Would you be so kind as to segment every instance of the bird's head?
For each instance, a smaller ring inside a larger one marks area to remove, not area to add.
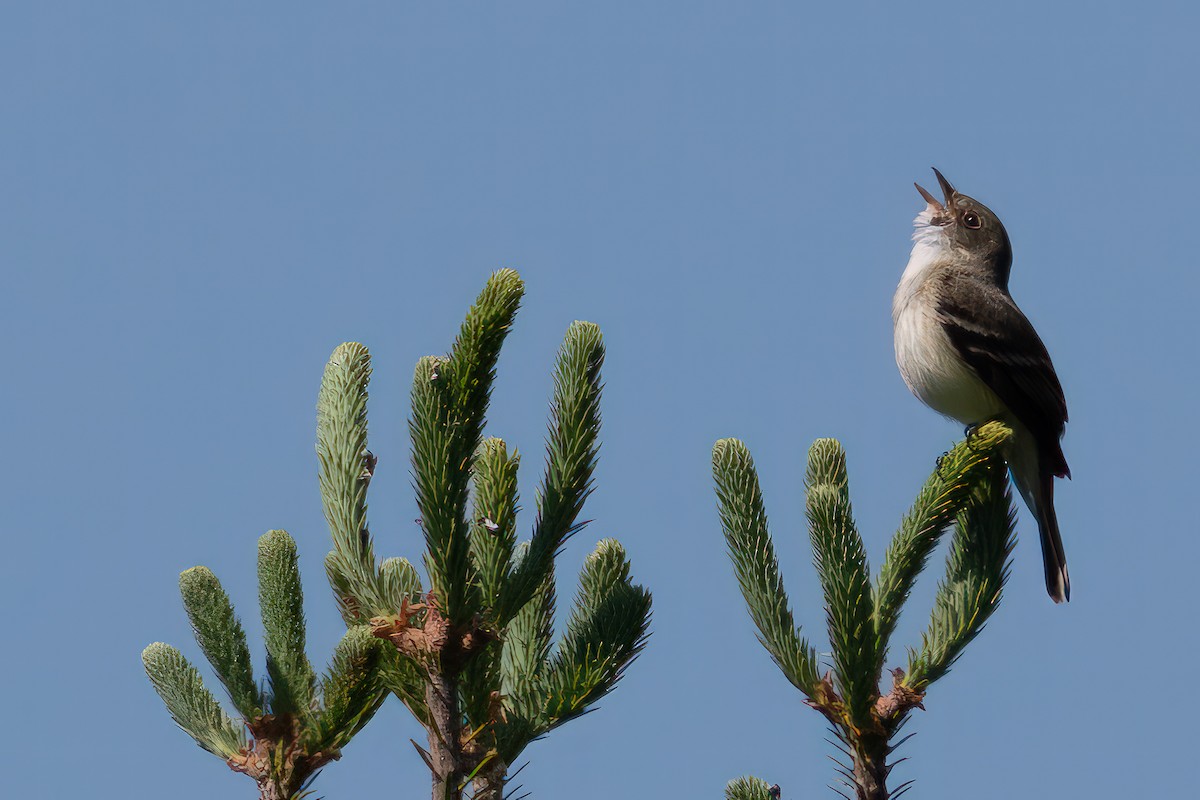
[[[941,202],[918,184],[914,184],[928,206],[913,221],[918,230],[917,236],[935,238],[942,247],[962,252],[973,260],[978,259],[998,273],[1006,284],[1012,257],[1011,245],[1005,228],[995,213],[978,201],[957,191],[935,167],[934,172],[942,190],[944,198]]]

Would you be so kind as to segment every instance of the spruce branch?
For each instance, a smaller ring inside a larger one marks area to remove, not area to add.
[[[516,542],[516,516],[519,510],[518,503],[517,476],[520,458],[516,451],[510,454],[503,440],[494,437],[483,440],[476,457],[473,477],[474,493],[471,533],[471,551],[485,607],[494,608],[499,601],[501,590],[508,577],[511,568]]]
[[[725,793],[726,800],[779,800],[778,787],[770,787],[764,780],[751,776],[743,776],[732,781],[726,786]]]
[[[644,645],[649,617],[650,594],[632,583],[623,550],[614,542],[604,542],[584,571],[577,606],[557,651],[552,647],[555,598],[554,558],[567,538],[583,526],[577,521],[592,484],[598,449],[603,342],[597,326],[579,321],[569,327],[557,357],[545,473],[537,494],[538,513],[531,540],[517,548],[518,474],[520,459],[500,438],[484,438],[486,415],[499,354],[525,290],[515,272],[504,270],[493,274],[471,308],[448,355],[421,358],[414,369],[409,423],[412,475],[424,541],[425,589],[409,561],[389,558],[377,566],[366,529],[365,492],[375,462],[366,448],[366,385],[370,370],[369,356],[361,345],[342,345],[330,360],[319,401],[318,450],[334,548],[325,568],[347,626],[369,624],[372,635],[393,644],[378,666],[383,683],[404,702],[427,731],[426,746],[416,745],[430,770],[435,800],[458,800],[468,783],[479,800],[502,800],[509,764],[532,740],[583,712],[613,687]]]
[[[394,648],[385,648],[386,652],[380,666],[381,681],[404,705],[422,726],[428,728],[430,724],[430,718],[425,696],[427,683],[427,675],[424,669],[412,659],[404,656]]]
[[[314,704],[315,675],[305,652],[306,632],[303,608],[303,595],[298,568],[296,546],[290,535],[281,530],[272,530],[260,538],[258,567],[260,608],[264,627],[269,685],[271,690],[270,704],[275,713],[307,713]]]
[[[336,551],[330,551],[326,556],[324,562],[327,579],[334,594],[338,610],[346,626],[366,623],[372,617],[372,608],[363,606],[360,597],[362,593],[347,569],[345,563]]]
[[[453,367],[446,359],[430,356],[419,360],[414,371],[409,427],[412,444],[412,471],[418,506],[421,512],[420,523],[426,544],[425,566],[431,583],[430,591],[440,597],[444,609],[456,604],[462,614],[469,579],[469,568],[467,526],[464,513],[467,489],[467,463],[455,461],[456,450],[453,433],[456,426],[451,416],[454,402],[450,392],[448,372]]]
[[[496,746],[499,757],[509,765],[517,759],[530,741],[591,710],[595,703],[612,690],[645,645],[650,618],[651,597],[645,589],[632,583],[628,558],[618,541],[601,540],[585,562],[568,627],[556,649],[551,647],[555,601],[553,581],[547,579],[533,600],[511,622],[505,638],[502,663],[503,693],[508,712],[496,727]]]
[[[480,608],[470,557],[470,534],[466,511],[472,464],[480,443],[500,349],[510,329],[524,292],[524,284],[513,270],[501,270],[493,274],[469,312],[448,358],[428,357],[419,361],[414,375],[410,427],[414,481],[428,549],[426,563],[434,592],[452,625],[464,625]]]
[[[816,696],[820,682],[817,670],[816,649],[810,646],[795,623],[784,587],[774,547],[768,531],[767,517],[757,473],[749,451],[743,443],[735,439],[721,439],[714,445],[713,467],[721,524],[736,577],[751,617],[759,632],[759,639],[789,681],[808,697]]]
[[[940,461],[890,545],[877,582],[872,587],[865,549],[852,517],[844,450],[835,440],[818,440],[810,451],[806,482],[806,507],[815,565],[822,584],[834,667],[823,678],[815,676],[815,655],[794,625],[771,540],[757,475],[747,449],[737,440],[719,440],[714,448],[714,474],[721,520],[737,578],[763,644],[788,678],[806,694],[808,704],[824,714],[850,762],[839,769],[847,790],[861,800],[881,800],[901,794],[910,784],[902,784],[890,796],[886,784],[893,766],[887,760],[898,744],[892,742],[914,708],[922,708],[927,688],[949,669],[998,606],[1013,544],[1012,498],[1007,490],[1004,448],[1012,432],[995,420],[980,426]],[[908,670],[893,669],[890,691],[879,691],[888,645],[902,606],[942,533],[956,520],[956,527],[943,581],[939,585],[932,618],[919,651],[910,651]],[[729,791],[740,797],[762,792],[763,786],[750,779],[730,784]]]
[[[545,724],[548,730],[580,715],[611,690],[626,669],[644,647],[650,618],[651,595],[642,587],[623,581],[613,585],[601,594],[591,597],[581,591],[567,629],[545,673],[547,696],[544,709]]]
[[[459,684],[460,708],[464,723],[464,727],[474,744],[479,744],[486,750],[492,737],[497,707],[495,689],[501,682],[500,665],[502,645],[494,640],[468,661],[461,672]]]
[[[249,651],[244,630],[227,595],[214,574],[205,567],[197,566],[180,574],[180,592],[197,641],[214,671],[226,689],[236,709],[246,718],[252,718],[260,714],[265,702],[254,680]]]
[[[205,749],[224,759],[230,769],[251,776],[258,786],[261,800],[286,800],[303,792],[324,765],[340,757],[340,751],[377,710],[386,693],[378,673],[386,648],[364,628],[351,629],[336,650],[333,664],[317,697],[315,676],[304,652],[303,596],[296,565],[296,547],[288,533],[276,530],[266,533],[259,541],[260,598],[268,653],[269,693],[261,694],[254,685],[244,633],[227,595],[209,570],[198,566],[181,575],[181,593],[198,642],[242,715],[238,723],[226,716],[204,685],[198,672],[172,647],[157,642],[142,652],[147,674],[175,721]]]
[[[381,603],[372,615],[385,613],[385,609],[399,609],[406,601],[416,603],[422,594],[422,588],[420,578],[415,568],[407,559],[400,557],[391,557],[380,563],[378,580]]]
[[[820,439],[810,447],[806,483],[806,507],[814,560],[823,589],[829,636],[832,647],[835,681],[849,715],[849,722],[858,728],[869,725],[872,705],[878,693],[878,676],[874,671],[874,646],[871,587],[865,549],[852,517],[845,454],[839,443],[831,439]]]
[[[310,748],[315,752],[341,749],[371,718],[387,696],[379,676],[379,666],[385,654],[385,643],[372,635],[368,626],[356,626],[349,629],[337,646],[330,666],[321,683],[322,708],[316,716],[309,735]]]
[[[367,420],[366,413],[371,367],[369,350],[359,343],[347,342],[334,349],[325,368],[317,401],[317,451],[322,502],[335,549],[327,568],[338,575],[344,591],[338,591],[339,604],[345,605],[350,597],[357,603],[373,604],[372,590],[376,572],[375,558],[368,528],[366,493],[377,462],[367,447]]]
[[[1011,552],[1015,543],[1015,516],[1007,484],[1005,463],[994,453],[987,461],[983,480],[973,486],[969,502],[959,513],[945,577],[939,584],[930,625],[922,637],[922,646],[919,652],[911,652],[905,684],[916,691],[923,691],[947,672],[973,638],[979,634],[998,605],[1009,573]]]
[[[246,739],[242,728],[227,716],[213,696],[204,685],[199,672],[177,649],[157,641],[146,648],[142,654],[143,665],[149,678],[177,725],[187,733],[204,749],[223,759],[233,758],[246,746]]]
[[[326,573],[347,627],[366,625],[371,619],[396,613],[405,603],[416,604],[424,592],[414,565],[402,558],[389,558],[378,564],[368,530],[366,495],[378,461],[367,448],[367,390],[372,370],[369,350],[361,344],[350,342],[336,347],[328,360],[318,396],[317,451],[322,500],[335,549],[325,559]],[[397,695],[419,721],[427,720],[424,677],[416,664],[402,658],[393,648],[386,648],[378,668],[384,685]]]
[[[609,538],[598,542],[592,553],[586,559],[581,572],[579,590],[575,606],[580,609],[595,607],[622,584],[630,583],[631,564],[622,545],[617,540]]]
[[[600,373],[605,353],[600,328],[591,323],[577,321],[569,327],[560,351],[554,377],[554,392],[547,445],[548,453],[545,472],[538,495],[538,515],[527,556],[513,574],[498,610],[498,622],[503,625],[526,604],[536,591],[546,570],[568,537],[582,528],[576,520],[593,487],[592,479],[598,456],[602,383]]]
[[[917,576],[924,568],[931,553],[966,501],[968,495],[1011,436],[1011,431],[999,422],[989,422],[976,428],[971,435],[942,457],[903,520],[889,547],[877,578],[874,593],[877,665],[881,668],[891,636],[899,619],[900,609],[908,597]]]
[[[536,594],[510,622],[506,629],[500,667],[502,695],[509,699],[512,706],[527,717],[535,719],[540,709],[542,682],[552,648],[556,605],[556,591],[554,570],[552,564]],[[523,558],[528,550],[528,542],[524,542],[518,549],[518,559]],[[510,753],[508,761],[514,759],[519,753]]]
[[[456,367],[451,376],[455,410],[454,416],[461,426],[456,443],[458,448],[454,455],[465,461],[473,456],[480,443],[500,351],[519,309],[525,290],[524,283],[515,270],[501,269],[492,274],[475,303],[470,309],[451,350],[450,360]]]

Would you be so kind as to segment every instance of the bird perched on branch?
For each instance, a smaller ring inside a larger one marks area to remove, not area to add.
[[[1018,491],[1037,521],[1042,546],[1047,592],[1056,603],[1070,600],[1070,581],[1053,501],[1054,477],[1071,477],[1060,443],[1068,416],[1064,394],[1044,344],[1007,289],[1013,254],[1007,232],[998,217],[982,203],[959,192],[935,169],[944,197],[940,202],[919,185],[915,186],[928,205],[914,220],[913,249],[893,300],[894,341],[897,364],[908,387],[927,406],[970,427],[995,417],[1005,420],[1015,433],[1004,454]]]

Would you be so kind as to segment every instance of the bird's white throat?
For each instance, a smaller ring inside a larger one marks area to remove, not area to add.
[[[945,227],[933,223],[933,208],[927,207],[915,217],[913,222],[914,230],[912,237],[914,244],[909,261],[901,281],[901,288],[907,283],[918,282],[920,278],[925,276],[930,268],[948,254],[950,243]]]
[[[914,219],[913,249],[893,299],[894,342],[897,363],[904,381],[918,398],[938,412],[967,424],[979,422],[1001,411],[1003,407],[995,395],[963,361],[943,329],[937,312],[938,273],[948,267],[951,245],[944,227],[933,224],[931,209],[927,208]]]

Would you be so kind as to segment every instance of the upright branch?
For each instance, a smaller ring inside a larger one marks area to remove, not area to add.
[[[318,401],[318,454],[321,490],[335,550],[325,560],[330,581],[347,625],[369,624],[375,636],[394,645],[381,670],[389,685],[427,730],[425,746],[416,745],[431,774],[433,800],[458,800],[469,784],[476,798],[502,799],[510,768],[532,740],[589,709],[614,686],[645,644],[650,615],[650,593],[633,583],[624,549],[615,540],[603,539],[585,565],[574,610],[563,636],[554,644],[555,587],[554,559],[568,538],[582,528],[579,516],[590,492],[598,453],[604,344],[598,326],[581,321],[570,325],[557,358],[544,474],[536,499],[537,515],[529,541],[517,542],[519,454],[499,438],[484,438],[486,415],[500,351],[522,299],[524,286],[515,271],[494,273],[468,314],[448,355],[421,358],[414,372],[410,421],[412,479],[420,511],[427,589],[408,560],[389,559],[377,564],[366,518],[366,494],[378,462],[367,448],[366,402],[371,363],[365,347],[352,342],[336,348],[326,369]]]
[[[260,606],[267,648],[267,682],[261,689],[255,682],[245,634],[226,593],[213,573],[203,566],[189,569],[180,576],[180,590],[197,641],[241,718],[230,718],[204,684],[199,671],[173,646],[154,642],[141,654],[146,672],[175,722],[203,748],[226,761],[230,768],[254,778],[262,800],[289,800],[302,792],[323,766],[340,757],[341,750],[373,715],[387,694],[378,676],[385,649],[364,625],[349,629],[336,649],[328,673],[318,680],[305,654],[305,626],[295,544],[285,531],[270,531],[259,540]]]
[[[998,606],[1014,541],[1013,514],[1001,449],[1012,433],[1001,422],[984,423],[941,459],[894,537],[876,579],[872,582],[865,550],[852,516],[844,451],[835,440],[818,440],[810,450],[806,480],[806,508],[814,561],[823,590],[827,631],[832,653],[832,669],[819,676],[814,649],[795,624],[771,540],[757,473],[747,447],[735,439],[718,440],[712,454],[721,523],[738,581],[762,643],[786,677],[827,720],[851,763],[840,765],[841,784],[859,800],[884,800],[902,795],[912,782],[888,790],[889,757],[898,744],[894,739],[914,708],[921,708],[929,685],[945,674]],[[944,578],[938,588],[931,620],[918,650],[911,650],[906,669],[892,669],[890,686],[881,688],[890,641],[903,606],[935,546],[953,523],[955,528]],[[749,778],[731,783],[726,795],[742,799],[761,796],[767,785]]]
[[[752,776],[743,776],[732,781],[726,786],[725,795],[726,800],[780,800],[781,796],[780,786],[776,785],[768,786],[765,781]]]

